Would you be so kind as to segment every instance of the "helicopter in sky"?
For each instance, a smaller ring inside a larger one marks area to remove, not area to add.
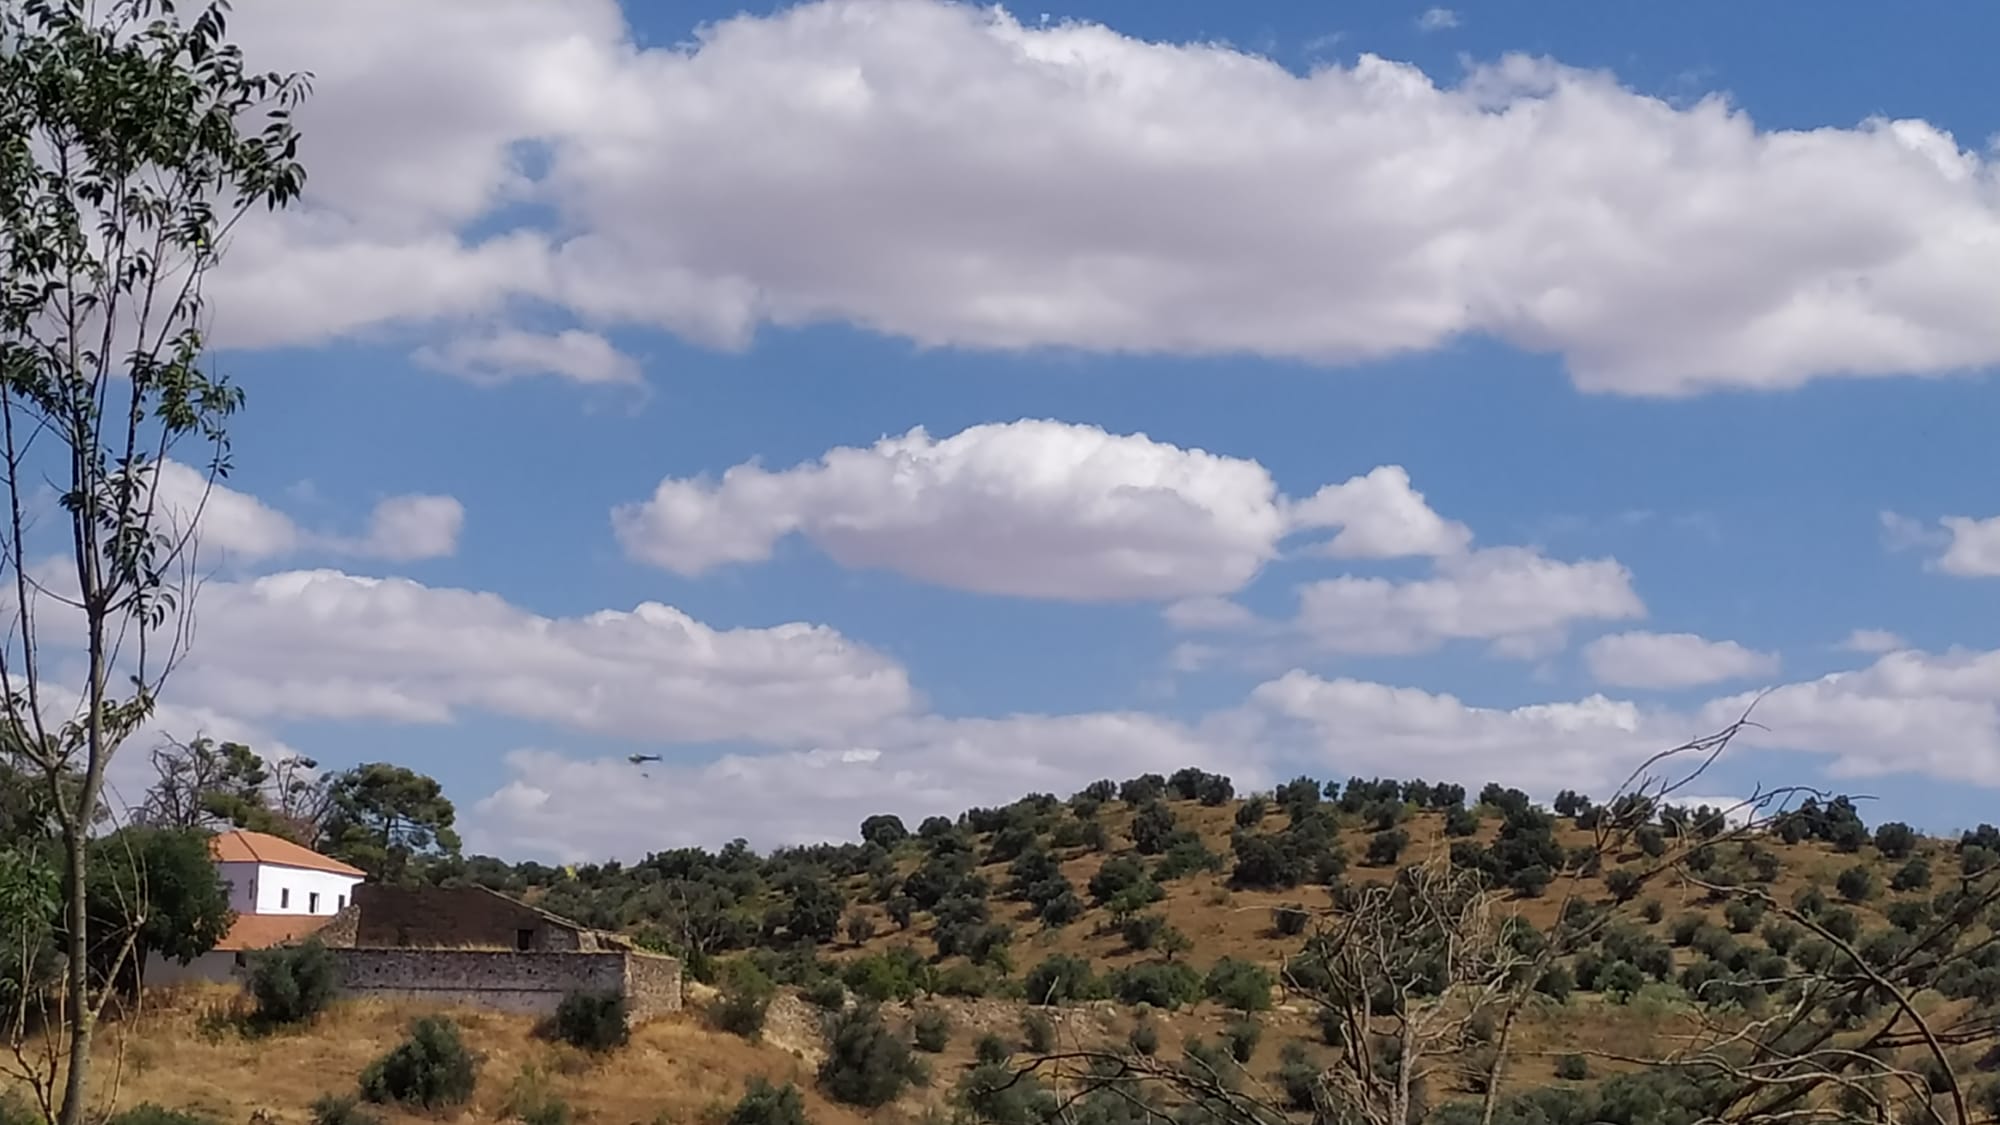
[[[660,755],[650,754],[634,753],[628,756],[628,760],[631,764],[642,767],[650,763],[656,763],[662,760]],[[650,774],[642,769],[641,776],[650,779]]]

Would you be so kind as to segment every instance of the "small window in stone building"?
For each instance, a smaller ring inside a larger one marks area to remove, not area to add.
[[[312,914],[318,914],[320,905],[320,894],[317,892],[309,892],[308,899],[308,912]]]
[[[336,910],[344,909],[347,904],[347,899],[345,895],[339,895],[336,900],[337,904]]]
[[[516,929],[515,945],[516,951],[528,951],[532,949],[534,933],[533,929]]]
[[[280,893],[280,900],[279,904],[281,910],[289,908],[290,893],[289,888],[281,888]]]

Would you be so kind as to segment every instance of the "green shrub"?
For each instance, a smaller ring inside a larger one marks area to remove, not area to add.
[[[1343,1008],[1333,1005],[1321,1005],[1316,1012],[1314,1019],[1321,1041],[1330,1046],[1338,1047],[1344,1045],[1347,1039],[1348,1029],[1346,1014]]]
[[[1566,965],[1558,963],[1549,966],[1536,980],[1535,991],[1560,1003],[1567,1001],[1575,987],[1575,980],[1572,970]]]
[[[1642,887],[1642,883],[1637,873],[1626,868],[1617,868],[1606,873],[1603,878],[1606,886],[1616,901],[1625,902],[1635,897]]]
[[[1281,1064],[1276,1078],[1285,1095],[1289,1109],[1303,1113],[1315,1113],[1322,1108],[1322,1068],[1311,1059],[1303,1046],[1295,1042],[1287,1042],[1281,1052]]]
[[[1044,960],[1029,971],[1023,983],[1023,992],[1029,1003],[1055,1004],[1095,998],[1101,995],[1102,989],[1089,961],[1080,957],[1058,954]]]
[[[1003,1063],[1012,1056],[1012,1048],[996,1033],[988,1032],[981,1035],[975,1043],[974,1054],[976,1062],[980,1064],[992,1064]]]
[[[1240,1064],[1249,1063],[1261,1038],[1262,1028],[1255,1020],[1243,1019],[1232,1022],[1223,1032],[1223,1038],[1233,1058]]]
[[[1851,942],[1859,934],[1859,922],[1857,917],[1852,911],[1845,908],[1838,907],[1825,910],[1817,920],[1826,932],[1841,940]]]
[[[846,986],[837,977],[824,977],[804,990],[804,998],[810,1003],[827,1011],[837,1011],[845,1007],[847,996]]]
[[[1136,951],[1145,951],[1153,948],[1167,927],[1165,919],[1158,914],[1142,913],[1128,916],[1120,926],[1120,933],[1128,947]]]
[[[948,967],[938,975],[935,992],[947,996],[966,998],[979,998],[994,993],[999,982],[996,973],[990,969],[965,963],[959,963]]]
[[[715,1028],[748,1039],[755,1039],[760,1035],[767,1018],[771,992],[734,984],[725,990],[709,1008],[709,1019]]]
[[[187,1110],[172,1110],[150,1103],[143,1103],[109,1117],[103,1125],[219,1125],[216,1118]]]
[[[1836,880],[1836,889],[1843,898],[1852,903],[1864,902],[1874,894],[1875,886],[1873,875],[1866,865],[1857,864],[1842,871]]]
[[[848,962],[842,973],[843,982],[857,996],[877,1003],[914,997],[920,990],[920,979],[926,967],[923,957],[905,945],[885,952],[856,958]]]
[[[309,1125],[385,1125],[383,1118],[366,1108],[359,1098],[352,1095],[339,1095],[328,1093],[314,1100],[309,1107]]]
[[[1775,919],[1762,926],[1761,935],[1767,947],[1772,951],[1779,954],[1788,954],[1797,943],[1803,932],[1798,925],[1782,919]]]
[[[1669,929],[1670,939],[1675,946],[1685,947],[1691,945],[1707,923],[1700,914],[1687,913],[1676,918]]]
[[[1932,881],[1932,871],[1929,861],[1921,856],[1914,856],[1902,865],[1891,879],[1891,890],[1905,892],[1928,888]]]
[[[256,955],[250,973],[249,988],[254,1004],[251,1020],[254,1025],[266,1029],[308,1023],[326,1010],[338,993],[339,971],[333,954],[315,938],[298,945],[273,949]]]
[[[458,1026],[448,1018],[422,1017],[413,1022],[407,1039],[364,1069],[359,1083],[364,1098],[377,1104],[391,1103],[431,1110],[461,1106],[470,1099],[476,1082],[477,1062],[460,1037]]]
[[[1642,917],[1648,924],[1658,924],[1664,918],[1664,905],[1657,899],[1649,898],[1642,903],[1640,911]]]
[[[951,1034],[950,1018],[941,1009],[926,1008],[916,1012],[912,1022],[913,1045],[918,1049],[930,1053],[941,1053],[948,1046]]]
[[[1577,1054],[1567,1054],[1558,1058],[1555,1070],[1556,1078],[1567,1081],[1581,1081],[1589,1078],[1589,1068],[1588,1061],[1584,1056]]]
[[[723,1125],[808,1125],[803,1097],[797,1086],[789,1082],[777,1086],[760,1076],[751,1079],[744,1095],[732,1109]]]
[[[817,1077],[826,1095],[846,1104],[868,1108],[883,1106],[896,1099],[920,1071],[908,1045],[889,1028],[874,1005],[863,1004],[833,1017],[829,1029],[828,1053]]]
[[[556,1038],[577,1048],[596,1053],[606,1052],[625,1045],[630,1038],[626,1002],[621,994],[606,992],[572,992],[563,998],[554,1015],[554,1031]]]
[[[1311,917],[1302,905],[1294,904],[1284,904],[1272,909],[1273,930],[1281,936],[1296,936],[1304,932]]]
[[[1056,1037],[1056,1031],[1053,1023],[1046,1014],[1038,1011],[1031,1011],[1024,1014],[1022,1021],[1023,1041],[1028,1050],[1037,1053],[1045,1053],[1054,1049]]]
[[[1732,901],[1725,907],[1724,914],[1728,927],[1733,933],[1746,934],[1756,929],[1764,914],[1764,906],[1760,900],[1750,899],[1737,899]]]
[[[1151,1057],[1157,1052],[1159,1044],[1159,1035],[1157,1027],[1149,1018],[1141,1017],[1134,1025],[1128,1035],[1128,1044],[1135,1053],[1144,1057]]]
[[[1195,970],[1182,963],[1145,963],[1126,967],[1113,974],[1111,984],[1117,998],[1128,1005],[1145,1004],[1164,1010],[1173,1010],[1198,1000],[1202,993],[1203,979]]]
[[[1225,957],[1215,963],[1206,977],[1204,988],[1207,995],[1230,1008],[1246,1012],[1265,1011],[1271,1006],[1271,991],[1275,983],[1270,973],[1259,966],[1245,961]]]
[[[987,1063],[971,1068],[961,1081],[955,1093],[973,1120],[998,1125],[1036,1125],[1057,1119],[1058,1103],[1032,1074],[1017,1074],[1003,1065]]]

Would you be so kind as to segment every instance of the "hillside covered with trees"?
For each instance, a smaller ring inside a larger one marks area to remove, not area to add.
[[[135,947],[191,956],[219,933],[195,863],[203,830],[229,823],[288,833],[394,881],[486,886],[686,959],[705,1033],[782,1044],[815,1063],[799,1080],[820,1099],[873,1112],[953,1112],[1006,1125],[1077,1115],[1271,1122],[1283,1118],[1577,1123],[1924,1117],[1958,1103],[1976,1117],[2000,1111],[2000,945],[1992,928],[2000,892],[2000,829],[1983,825],[1955,840],[1928,839],[1899,821],[1870,825],[1847,798],[1774,793],[1725,809],[1678,803],[1680,781],[1644,780],[1606,799],[1565,791],[1545,806],[1498,781],[1477,789],[1413,779],[1299,777],[1268,792],[1239,793],[1230,779],[1195,769],[1109,781],[909,824],[889,813],[866,818],[851,841],[758,854],[742,842],[566,868],[459,854],[450,803],[429,778],[383,763],[325,776],[267,765],[245,747],[196,745],[165,752],[144,820],[104,841],[143,839],[183,894],[138,925]],[[741,1112],[774,1112],[803,1103],[773,1086]]]

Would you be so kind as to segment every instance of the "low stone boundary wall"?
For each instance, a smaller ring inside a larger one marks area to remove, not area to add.
[[[550,1014],[571,992],[612,992],[625,996],[629,1017],[636,1023],[681,1009],[682,1001],[681,965],[676,959],[633,951],[590,952],[380,948],[339,948],[331,950],[340,965],[343,992],[349,996],[407,1000],[446,1007],[464,1006],[536,1015]]]

